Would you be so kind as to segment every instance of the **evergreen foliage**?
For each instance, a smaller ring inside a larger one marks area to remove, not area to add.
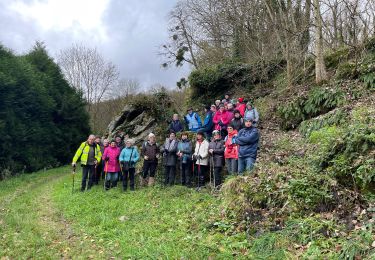
[[[84,103],[79,94],[65,81],[59,68],[48,55],[44,46],[38,42],[29,54],[22,56],[17,56],[0,45],[0,91],[2,98],[0,105],[0,174],[9,170],[14,173],[22,171],[33,171],[46,167],[52,167],[69,161],[72,153],[82,137],[89,133],[88,116],[84,108]]]

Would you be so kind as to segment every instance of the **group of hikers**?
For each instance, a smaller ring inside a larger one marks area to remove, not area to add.
[[[213,183],[215,188],[222,184],[224,166],[226,165],[228,174],[238,174],[243,175],[245,171],[251,171],[256,160],[259,140],[259,132],[257,126],[259,122],[259,114],[251,102],[244,103],[244,97],[233,101],[227,93],[223,100],[216,100],[214,104],[204,107],[205,115],[203,123],[198,113],[189,108],[182,123],[179,119],[179,114],[174,114],[168,129],[168,135],[163,145],[157,144],[155,134],[149,132],[147,140],[143,142],[139,153],[133,139],[125,135],[124,142],[120,135],[110,141],[106,139],[102,141],[100,136],[90,135],[87,140],[80,145],[73,158],[72,165],[75,169],[78,160],[80,159],[82,168],[82,181],[81,192],[99,183],[100,178],[104,178],[104,186],[106,190],[117,186],[118,181],[122,181],[123,191],[127,191],[128,185],[132,192],[135,188],[135,169],[138,161],[143,158],[142,175],[140,179],[141,186],[153,186],[155,182],[155,176],[159,160],[162,159],[164,168],[164,185],[175,185],[176,170],[178,165],[181,173],[181,184],[191,188],[195,177],[198,190],[204,186],[207,180]],[[190,133],[195,134],[195,148],[189,137]]]

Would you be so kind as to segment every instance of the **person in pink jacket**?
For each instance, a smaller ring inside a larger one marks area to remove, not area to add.
[[[104,162],[104,170],[106,175],[105,182],[105,189],[107,190],[111,188],[109,187],[117,187],[118,175],[120,171],[119,156],[121,151],[119,150],[121,149],[116,146],[116,144],[115,140],[112,140],[109,147],[106,148],[102,157],[102,158]]]
[[[213,121],[215,125],[215,130],[219,130],[223,140],[227,134],[227,127],[230,122],[232,118],[230,113],[226,110],[223,104],[222,105],[221,103],[220,108],[215,114],[213,118]]]

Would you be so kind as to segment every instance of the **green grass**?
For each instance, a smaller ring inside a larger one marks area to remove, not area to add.
[[[0,258],[23,259],[55,259],[62,258],[85,259],[262,259],[301,259],[338,258],[345,255],[351,259],[358,255],[365,256],[374,255],[374,251],[369,248],[372,242],[372,225],[368,226],[367,230],[351,233],[350,237],[323,236],[322,229],[334,233],[342,228],[329,221],[322,222],[320,218],[303,217],[299,219],[291,217],[282,231],[271,232],[266,230],[249,236],[244,229],[237,229],[239,223],[222,215],[221,208],[223,197],[216,197],[206,191],[200,192],[179,186],[164,188],[157,187],[140,189],[133,192],[122,193],[120,187],[104,192],[102,186],[95,186],[92,190],[83,193],[79,192],[80,173],[76,177],[76,191],[72,194],[71,186],[72,182],[69,167],[65,167],[9,179],[0,183]],[[335,250],[336,245],[340,246],[341,250]]]

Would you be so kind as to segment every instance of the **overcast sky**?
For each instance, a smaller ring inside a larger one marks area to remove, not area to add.
[[[20,54],[27,52],[34,44],[36,40],[44,42],[50,54],[55,58],[60,50],[68,47],[75,43],[81,43],[90,47],[96,47],[106,59],[114,63],[119,69],[121,78],[134,78],[139,80],[143,88],[159,83],[171,88],[175,87],[175,83],[182,77],[187,77],[189,68],[178,68],[172,67],[166,70],[159,65],[163,62],[162,57],[158,56],[159,46],[167,41],[167,14],[178,0],[0,0],[0,43]]]

